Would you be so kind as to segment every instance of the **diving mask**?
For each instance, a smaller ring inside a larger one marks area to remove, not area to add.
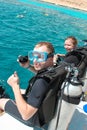
[[[49,57],[53,57],[53,53],[48,54],[47,52],[42,52],[34,51],[30,51],[28,54],[29,60],[32,61],[36,60],[38,62],[42,62],[46,61]]]

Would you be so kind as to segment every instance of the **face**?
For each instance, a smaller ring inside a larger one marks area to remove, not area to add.
[[[34,48],[34,51],[37,52],[41,52],[42,56],[42,57],[39,57],[39,54],[38,56],[39,60],[38,61],[36,57],[33,61],[33,62],[35,70],[40,70],[45,68],[53,64],[53,58],[51,56],[49,59],[48,57],[46,61],[42,61],[40,62],[41,59],[39,59],[44,57],[43,56],[44,52],[48,54],[49,54],[49,52],[46,46],[40,46],[42,47],[38,47]]]
[[[65,48],[68,52],[74,49],[75,48],[75,44],[74,46],[72,39],[68,39],[66,40],[65,41],[64,48],[65,46]]]

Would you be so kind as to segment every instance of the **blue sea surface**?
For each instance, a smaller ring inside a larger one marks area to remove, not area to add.
[[[41,1],[39,0],[32,0],[34,1],[30,0],[18,0],[21,2],[26,3],[30,5],[35,5],[33,6],[41,7],[45,9],[49,9],[54,10],[65,13],[67,14],[75,17],[78,18],[86,19],[87,21],[87,12],[77,10],[72,8],[72,9],[68,7],[67,8],[63,6],[59,6],[54,4],[50,4],[50,2],[48,6],[48,3],[39,2]]]
[[[34,74],[26,69],[20,67],[18,63],[17,64],[17,59],[18,55],[27,55],[28,51],[32,50],[35,44],[40,41],[47,41],[51,42],[54,46],[56,54],[57,53],[66,53],[63,46],[64,44],[64,39],[68,36],[72,35],[76,37],[79,41],[79,45],[83,45],[82,40],[87,38],[87,12],[77,10],[51,4],[34,0],[7,0],[0,0],[0,62],[0,80],[3,81],[4,86],[7,92],[8,93],[9,93],[11,98],[13,98],[13,93],[9,85],[7,84],[7,80],[10,75],[15,71],[17,71],[18,75],[19,75],[20,79],[21,88],[26,88],[28,84],[28,81]]]

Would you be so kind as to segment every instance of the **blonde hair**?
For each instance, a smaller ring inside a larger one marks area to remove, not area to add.
[[[53,43],[47,42],[40,42],[34,47],[36,48],[37,47],[46,46],[49,52],[50,53],[54,53],[54,48],[52,44]]]

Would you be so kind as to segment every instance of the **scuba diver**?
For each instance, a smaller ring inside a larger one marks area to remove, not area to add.
[[[40,107],[46,94],[47,93],[49,84],[51,80],[49,78],[41,77],[41,76],[48,68],[53,66],[53,63],[54,49],[51,43],[47,42],[40,42],[35,46],[33,51],[30,52],[29,56],[33,62],[35,70],[37,70],[37,74],[34,76],[30,82],[29,87],[26,91],[24,95],[21,94],[20,85],[20,83],[19,78],[17,73],[15,72],[8,78],[7,82],[11,87],[13,91],[15,97],[15,101],[11,100],[13,99],[5,98],[1,98],[0,101],[0,110],[4,111],[20,121],[27,125],[32,127],[36,126],[40,126],[40,123],[38,115],[38,110]],[[31,89],[31,90],[29,89],[30,87]]]
[[[74,36],[69,36],[65,39],[64,46],[64,47],[67,53],[66,54],[71,51],[75,49],[76,48],[77,48],[78,41],[77,40]],[[54,55],[54,64],[55,64],[59,61],[57,60],[62,60],[59,58],[64,58],[65,56],[65,54],[60,54],[58,53]]]

